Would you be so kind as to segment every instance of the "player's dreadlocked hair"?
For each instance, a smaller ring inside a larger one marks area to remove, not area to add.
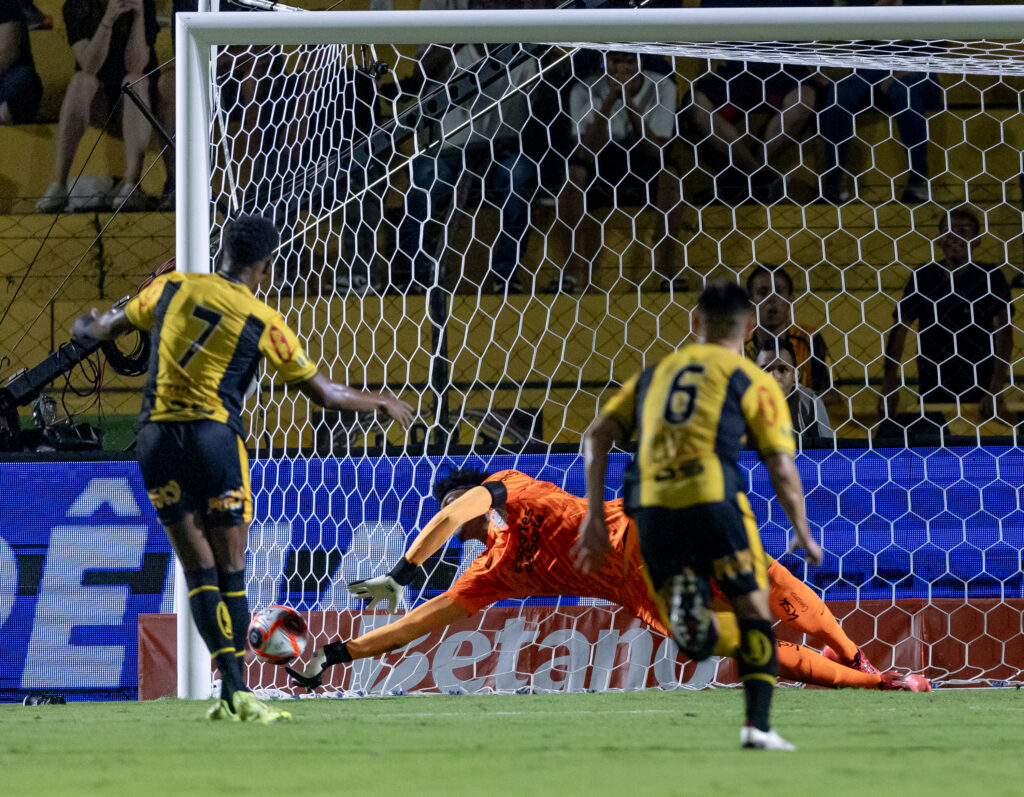
[[[434,495],[438,502],[442,501],[447,494],[453,490],[465,487],[467,488],[480,485],[492,474],[471,469],[459,469],[450,473],[446,478],[435,483],[434,488]]]

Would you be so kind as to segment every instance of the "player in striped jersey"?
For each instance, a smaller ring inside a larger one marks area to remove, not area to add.
[[[413,408],[394,396],[368,393],[329,380],[308,360],[296,336],[279,314],[253,295],[260,283],[270,275],[280,236],[270,219],[245,215],[228,224],[224,236],[224,262],[216,274],[167,274],[156,279],[123,307],[101,314],[96,310],[75,320],[73,335],[80,339],[107,340],[133,328],[150,331],[152,348],[135,449],[149,497],[184,569],[193,619],[222,676],[222,693],[209,712],[211,719],[273,722],[290,718],[290,714],[257,701],[245,685],[241,662],[245,652],[249,613],[245,591],[245,553],[252,501],[241,411],[245,392],[265,358],[280,382],[302,391],[316,404],[331,409],[384,410],[407,428],[413,417]]]
[[[770,727],[769,712],[779,667],[768,597],[767,562],[737,459],[745,438],[757,449],[770,474],[778,500],[792,523],[798,545],[811,566],[821,563],[822,551],[809,532],[802,486],[794,462],[795,449],[788,405],[777,383],[743,356],[743,342],[754,326],[753,307],[745,290],[735,283],[721,282],[709,285],[699,297],[694,329],[703,342],[687,345],[630,378],[611,399],[585,433],[583,442],[589,511],[582,523],[575,559],[584,573],[600,568],[610,544],[602,506],[609,451],[614,444],[627,444],[635,432],[638,450],[624,477],[625,504],[638,526],[640,546],[660,607],[682,652],[699,661],[711,655],[723,632],[711,610],[711,577],[729,598],[737,617],[740,635],[738,664],[745,697],[746,721],[739,734],[742,748],[790,750],[794,747]]]

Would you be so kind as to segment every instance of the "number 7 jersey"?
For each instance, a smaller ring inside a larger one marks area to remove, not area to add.
[[[151,353],[139,422],[209,420],[224,422],[244,438],[241,410],[245,392],[255,376],[262,356],[267,358],[279,381],[286,384],[304,381],[316,374],[317,368],[307,358],[297,338],[278,313],[254,296],[247,286],[219,274],[182,274],[173,272],[157,279],[125,305],[125,315],[136,328],[151,331]]]
[[[601,415],[615,418],[627,435],[637,434],[637,455],[624,476],[624,498],[627,509],[656,506],[675,508],[734,499],[736,494],[748,488],[738,466],[738,457],[746,436],[761,455],[795,452],[791,419],[786,400],[776,381],[749,360],[718,344],[689,344],[629,379],[601,410]]]

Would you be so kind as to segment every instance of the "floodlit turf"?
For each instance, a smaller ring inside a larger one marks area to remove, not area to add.
[[[0,705],[0,793],[6,797],[26,795],[277,795],[282,797],[412,795],[724,795],[812,795],[816,797],[912,795],[1021,795],[1024,791],[1021,739],[1024,731],[1024,693],[1016,690],[947,690],[929,694],[785,689],[776,693],[774,720],[776,728],[799,748],[795,754],[738,751],[742,695],[736,690],[579,695],[412,698],[289,701],[296,720],[285,727],[206,722],[205,704],[173,700],[144,703],[83,703],[61,706]]]

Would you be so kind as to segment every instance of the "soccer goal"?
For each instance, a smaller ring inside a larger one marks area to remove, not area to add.
[[[748,283],[758,306],[758,328],[747,352],[791,385],[794,409],[803,413],[799,464],[827,561],[815,570],[784,554],[788,532],[763,468],[744,455],[765,547],[824,596],[852,639],[881,667],[920,671],[938,683],[984,685],[1019,681],[1024,657],[1021,486],[1024,460],[1015,432],[1021,408],[1016,306],[1024,267],[1021,182],[1024,10],[1021,6],[704,9],[603,8],[599,1],[556,10],[177,14],[177,252],[179,269],[204,272],[217,261],[220,227],[235,213],[272,215],[285,239],[265,299],[280,309],[314,358],[337,380],[391,390],[418,406],[420,420],[407,436],[373,418],[311,412],[305,399],[262,380],[248,406],[256,518],[250,535],[248,592],[252,609],[281,602],[308,613],[316,644],[358,634],[391,618],[362,610],[345,583],[386,573],[437,508],[429,486],[453,467],[514,468],[583,494],[579,436],[619,383],[688,339],[697,292],[712,278]],[[553,597],[501,603],[401,651],[338,670],[332,689],[342,694],[547,691],[693,687],[730,681],[728,670],[678,661],[672,644],[614,606],[587,599]],[[443,592],[481,550],[452,540],[407,591],[408,607]],[[194,637],[179,635],[179,694],[200,697],[208,688],[209,659]],[[280,671],[253,663],[253,684],[288,690]],[[626,464],[622,453],[613,459],[611,483]]]

